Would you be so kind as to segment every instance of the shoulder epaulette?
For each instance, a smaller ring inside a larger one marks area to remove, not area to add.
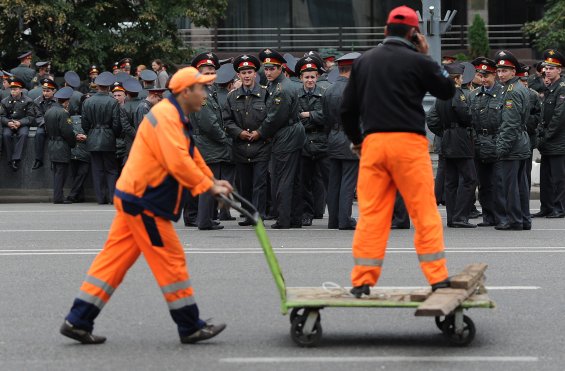
[[[514,86],[514,84],[510,84],[508,87],[507,92],[508,90],[508,92],[513,90]]]

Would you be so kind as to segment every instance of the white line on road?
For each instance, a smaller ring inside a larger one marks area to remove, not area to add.
[[[453,362],[457,363],[466,362],[500,362],[504,363],[515,362],[537,362],[539,357],[525,356],[375,356],[371,357],[278,357],[254,357],[222,358],[219,362],[226,363],[249,364],[254,364],[295,363],[358,363],[405,362],[413,363],[416,362],[440,362],[444,363]]]
[[[67,233],[70,232],[109,232],[109,229],[3,229],[5,230],[0,229],[0,233],[18,233],[22,232],[31,233],[37,233],[54,232],[58,233],[63,232]],[[321,228],[301,228],[299,229],[287,229],[283,230],[269,229],[268,232],[285,232],[283,233],[322,231],[340,233],[354,232],[352,231],[341,231],[333,229]],[[217,236],[221,236],[221,234],[227,231],[244,232],[254,232],[254,230],[249,228],[226,228],[221,231],[209,235]],[[535,229],[535,228],[530,231],[520,232],[514,232],[517,233],[522,233],[526,234],[532,231],[565,231],[565,228],[551,228]],[[202,235],[210,233],[209,231],[199,231],[193,228],[176,228],[176,232],[185,232],[185,231],[201,233]],[[506,231],[507,236],[515,236],[517,235]],[[390,232],[405,233],[405,231],[400,231],[396,230]],[[502,236],[505,232],[500,232]],[[479,229],[474,230],[479,232]]]

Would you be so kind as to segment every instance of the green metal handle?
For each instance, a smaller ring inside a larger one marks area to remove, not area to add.
[[[254,226],[256,226],[259,219],[259,215],[258,211],[253,204],[243,197],[236,192],[232,192],[229,196],[222,194],[216,197],[219,202],[222,202],[231,208],[238,211],[245,216],[248,220],[252,221]],[[237,205],[239,201],[240,205]]]

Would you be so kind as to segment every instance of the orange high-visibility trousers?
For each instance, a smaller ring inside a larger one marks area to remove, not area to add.
[[[357,189],[359,210],[359,219],[353,239],[353,255],[355,264],[351,276],[353,286],[369,285],[374,286],[380,276],[390,229],[397,189],[401,194],[415,227],[414,243],[422,271],[430,284],[437,283],[448,278],[444,248],[442,221],[435,202],[433,173],[428,148],[428,141],[425,136],[413,133],[375,133],[368,136],[363,140]]]
[[[189,334],[201,327],[202,323],[199,319],[187,268],[184,250],[171,221],[154,215],[146,210],[123,211],[131,206],[115,196],[114,201],[117,212],[112,224],[107,241],[103,249],[94,260],[80,289],[79,294],[67,319],[76,326],[89,330],[93,327],[94,319],[109,300],[115,289],[119,286],[128,270],[135,262],[142,252],[165,298],[173,318],[179,327],[179,332]]]

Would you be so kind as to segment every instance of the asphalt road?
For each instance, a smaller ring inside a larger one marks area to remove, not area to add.
[[[326,309],[322,311],[323,339],[316,349],[297,348],[289,337],[289,321],[279,313],[278,294],[253,231],[228,221],[226,230],[211,232],[186,228],[179,223],[176,228],[186,248],[193,284],[203,318],[213,317],[228,324],[226,331],[212,341],[194,345],[181,345],[161,294],[143,258],[132,268],[97,321],[95,332],[109,337],[105,345],[83,346],[59,335],[58,329],[96,252],[102,247],[113,216],[113,207],[90,204],[59,205],[43,204],[2,204],[0,211],[0,370],[286,370],[290,369],[331,370],[562,370],[564,366],[565,325],[563,318],[565,303],[565,284],[562,280],[565,260],[565,220],[535,220],[533,231],[503,232],[492,229],[459,230],[447,229],[445,235],[449,268],[452,274],[473,262],[489,263],[487,286],[498,307],[494,310],[475,309],[467,313],[478,327],[475,341],[467,348],[450,347],[430,318],[415,318],[412,310],[374,309]],[[350,247],[353,232],[325,230],[326,220],[316,220],[314,226],[297,230],[267,230],[289,286],[319,286],[327,280],[349,287],[349,273],[352,266]],[[411,231],[392,231],[380,286],[422,286],[426,284],[411,247],[413,235]],[[532,202],[534,212],[540,204]]]

